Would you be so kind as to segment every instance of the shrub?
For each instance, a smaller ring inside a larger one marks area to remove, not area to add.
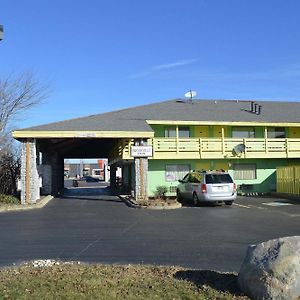
[[[158,186],[156,189],[155,194],[156,198],[163,199],[165,199],[166,198],[165,194],[167,193],[168,189],[166,186]]]
[[[10,195],[0,194],[0,203],[9,204],[20,204],[19,198],[18,200],[16,197]]]

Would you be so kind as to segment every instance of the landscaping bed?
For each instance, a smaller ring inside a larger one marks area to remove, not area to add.
[[[48,260],[48,261],[29,262],[22,266],[0,269],[0,298],[3,299],[248,299],[247,297],[240,295],[236,283],[236,274],[225,274],[209,271],[186,270],[179,267],[166,267],[135,265],[87,265],[76,262],[70,263],[57,262]]]
[[[22,205],[19,199],[13,196],[0,194],[0,212],[12,211],[23,210],[33,209],[37,208],[41,208],[47,204],[53,197],[49,195],[48,196],[44,196],[37,200],[38,201],[34,204],[27,205]]]
[[[3,210],[17,208],[21,206],[20,200],[17,198],[13,196],[9,195],[0,194],[0,209]]]

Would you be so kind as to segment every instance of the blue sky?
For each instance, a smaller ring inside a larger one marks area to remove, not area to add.
[[[21,128],[61,120],[181,97],[190,89],[196,90],[199,98],[214,99],[258,99],[296,101],[300,101],[300,35],[299,0],[154,0],[150,1],[140,0],[79,1],[75,0],[25,0],[1,0],[0,23],[4,25],[4,39],[0,44],[0,76],[5,77],[12,73],[16,74],[26,71],[32,71],[41,82],[50,85],[51,92],[49,97],[43,104],[27,113],[16,125]]]

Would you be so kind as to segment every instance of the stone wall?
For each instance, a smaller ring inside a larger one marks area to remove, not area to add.
[[[148,170],[148,158],[136,158],[134,159],[135,171],[135,177],[134,175],[135,181],[135,199],[138,201],[142,201],[148,199],[148,192],[147,194],[148,187],[148,180],[147,176]]]
[[[37,168],[36,141],[34,140],[23,141],[21,148],[21,204],[32,204],[36,202],[40,197],[40,187],[39,176]],[[26,194],[28,190],[28,195]]]

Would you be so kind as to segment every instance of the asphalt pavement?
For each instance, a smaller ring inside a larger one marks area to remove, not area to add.
[[[116,196],[110,194],[109,188],[99,186],[95,188],[89,187],[77,189],[70,189],[64,198],[55,198],[44,207],[40,209],[17,212],[0,213],[0,266],[6,266],[19,263],[26,260],[39,259],[73,260],[94,263],[135,263],[165,265],[178,265],[193,269],[203,269],[238,272],[248,245],[283,236],[300,235],[299,223],[300,219],[300,205],[296,202],[292,202],[282,199],[241,197],[231,206],[208,206],[194,207],[187,204],[183,208],[174,210],[161,210],[135,209],[129,207]]]

